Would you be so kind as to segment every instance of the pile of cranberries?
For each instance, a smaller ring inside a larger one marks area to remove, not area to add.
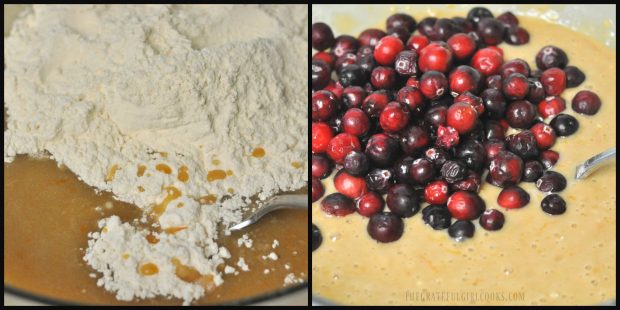
[[[312,25],[312,45],[316,52],[312,58],[312,201],[319,201],[322,212],[335,216],[346,216],[355,212],[368,218],[367,233],[378,242],[390,242],[400,239],[404,229],[404,220],[418,213],[423,202],[430,204],[421,212],[423,221],[435,230],[447,229],[449,235],[458,241],[474,236],[473,220],[478,220],[481,227],[490,231],[502,229],[505,216],[498,210],[488,208],[478,194],[484,181],[502,188],[496,203],[506,209],[522,208],[529,203],[530,195],[519,186],[519,182],[533,182],[540,191],[550,193],[563,191],[567,183],[564,175],[550,170],[561,156],[551,149],[557,138],[572,135],[580,127],[577,119],[561,112],[567,107],[561,94],[568,87],[576,87],[585,80],[584,72],[573,66],[568,66],[568,55],[556,46],[543,46],[535,57],[537,70],[532,70],[523,59],[505,60],[499,44],[503,42],[513,45],[528,44],[529,35],[512,13],[506,12],[495,18],[487,8],[475,7],[464,18],[456,17],[451,19],[428,17],[418,22],[411,16],[401,13],[390,16],[385,23],[387,31],[366,28],[357,38],[349,35],[334,36],[329,26],[321,22]],[[601,106],[599,96],[584,89],[572,99],[572,109],[577,113],[594,115]],[[558,194],[549,194],[540,205],[544,212],[555,215],[566,212],[565,202]],[[324,196],[322,180],[337,170],[333,179],[337,193]],[[313,244],[321,238],[318,228],[313,225]]]

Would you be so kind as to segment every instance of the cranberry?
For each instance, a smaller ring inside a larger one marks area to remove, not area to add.
[[[315,61],[322,61],[326,63],[329,67],[333,67],[336,60],[336,56],[331,53],[322,51],[323,52],[317,52],[317,53],[313,55],[312,60]]]
[[[409,169],[410,176],[413,181],[414,182],[421,185],[425,185],[426,184],[433,179],[435,175],[435,171],[433,163],[429,160],[424,158],[418,158],[413,161]]]
[[[483,200],[476,194],[468,191],[457,191],[448,198],[447,205],[448,208],[453,217],[458,220],[472,220],[478,218],[485,209],[485,204]]]
[[[499,230],[503,227],[505,220],[504,216],[502,212],[495,209],[490,209],[485,211],[484,211],[479,220],[480,226],[486,230],[490,231],[494,231]]]
[[[544,47],[537,53],[536,58],[536,65],[540,70],[544,70],[555,67],[560,68],[564,68],[568,62],[568,58],[566,54],[563,50],[559,48],[554,46],[549,45]]]
[[[389,189],[386,198],[386,203],[391,212],[401,217],[410,217],[416,214],[419,210],[420,206],[419,207],[420,202],[418,197],[414,190],[409,185],[403,184],[396,184]]]
[[[312,94],[312,121],[324,121],[330,119],[335,113],[339,108],[339,104],[336,97],[332,92],[324,90],[320,90]]]
[[[560,192],[566,188],[567,182],[565,178],[562,174],[552,171],[546,171],[536,182],[535,184],[538,189],[543,192]]]
[[[402,41],[401,42],[405,43],[409,37],[410,33],[405,26],[397,26],[397,27],[393,27],[388,29],[387,32],[386,32],[388,36],[392,36],[397,38]]]
[[[358,59],[368,55],[372,56],[374,51],[374,45],[376,45],[377,42],[374,43],[376,44],[372,45],[363,45],[357,50],[356,55]]]
[[[437,146],[445,149],[449,149],[453,147],[459,143],[459,134],[457,130],[452,127],[448,126],[441,126],[438,127],[436,143]]]
[[[381,133],[380,134],[376,134],[370,137],[367,143],[366,147],[365,152],[368,156],[373,164],[378,167],[387,167],[392,164],[399,154],[399,146],[397,140],[385,134]]]
[[[538,107],[538,111],[541,116],[545,118],[552,116],[557,115],[565,109],[565,102],[563,98],[556,96],[550,96],[539,102]]]
[[[326,151],[328,156],[338,164],[342,164],[344,158],[349,152],[353,151],[357,151],[361,150],[361,145],[357,137],[353,135],[346,133],[340,133],[331,139],[328,144]]]
[[[437,230],[445,229],[449,227],[451,223],[451,215],[448,209],[444,206],[435,205],[431,205],[422,210],[423,221],[434,229]]]
[[[498,73],[501,66],[503,62],[503,57],[498,51],[488,47],[487,48],[483,48],[477,51],[472,58],[471,62],[471,66],[480,71],[483,75],[488,76],[493,75]]]
[[[358,197],[367,192],[367,186],[364,177],[357,177],[350,174],[344,169],[340,169],[336,174],[333,181],[336,190],[342,194],[350,198],[354,199]]]
[[[472,130],[478,117],[476,110],[470,104],[463,102],[457,102],[448,108],[446,121],[447,125],[457,130],[460,134],[464,134]]]
[[[453,223],[448,229],[448,233],[450,237],[454,238],[456,242],[461,242],[469,238],[473,237],[475,230],[475,226],[469,221],[464,221],[458,220]]]
[[[475,171],[480,171],[482,168],[486,159],[486,153],[485,148],[482,143],[476,140],[472,139],[467,139],[457,147],[455,154],[456,158],[461,160],[471,169]]]
[[[448,183],[443,180],[439,180],[428,183],[424,190],[424,197],[426,202],[430,204],[441,205],[446,204],[448,199]]]
[[[360,108],[362,103],[366,96],[366,93],[364,89],[358,86],[351,86],[343,89],[342,102],[347,109],[352,108]]]
[[[521,27],[517,26],[507,27],[505,34],[504,41],[509,44],[512,45],[523,45],[528,43],[530,38],[529,32],[525,29]]]
[[[553,118],[550,123],[551,127],[556,131],[556,135],[563,137],[571,135],[577,131],[579,127],[578,121],[573,116],[565,114],[559,114]]]
[[[485,47],[484,43],[483,43],[481,38],[479,37],[478,33],[474,31],[471,31],[466,34],[473,39],[476,44],[477,49]]]
[[[386,29],[388,29],[401,26],[405,27],[409,32],[413,32],[416,28],[416,23],[415,19],[411,16],[407,14],[401,13],[397,13],[392,15],[386,20]]]
[[[475,52],[476,48],[476,43],[471,37],[466,34],[462,33],[458,33],[451,36],[447,41],[448,46],[450,47],[454,54],[457,59],[462,60],[469,58]]]
[[[460,31],[459,26],[451,19],[444,18],[440,18],[434,25],[432,31],[428,32],[429,38],[433,41],[446,41],[453,35]]]
[[[516,184],[520,182],[523,171],[523,162],[520,157],[508,151],[501,151],[491,159],[489,167],[489,173],[487,179],[490,183],[496,186],[503,187]]]
[[[377,168],[372,170],[367,174],[365,178],[366,180],[367,186],[369,190],[378,192],[382,194],[386,193],[392,185],[394,181],[394,171],[390,169],[379,169]]]
[[[325,62],[321,61],[317,61],[313,60],[311,66],[312,74],[311,72],[312,78],[312,89],[317,90],[321,89],[329,83],[330,79],[331,70],[329,66]]]
[[[425,96],[430,99],[436,99],[440,97],[447,91],[448,85],[448,81],[443,73],[436,71],[428,71],[422,75],[420,83],[420,89]]]
[[[530,200],[530,196],[526,191],[521,188],[517,186],[511,186],[503,189],[500,193],[497,199],[497,204],[507,209],[512,209],[521,208],[528,204]]]
[[[450,159],[450,154],[446,150],[439,148],[428,148],[424,153],[425,158],[429,159],[434,164],[437,169],[441,168],[446,161]]]
[[[402,236],[404,229],[404,224],[402,219],[396,215],[392,213],[382,212],[384,213],[378,213],[372,216],[369,221],[367,227],[367,231],[371,238],[379,242],[386,243],[397,241]]]
[[[312,154],[312,178],[318,178],[323,179],[330,175],[332,170],[332,166],[331,162],[325,155],[321,154]]]
[[[533,102],[539,102],[545,98],[546,94],[544,88],[542,84],[538,79],[539,78],[530,77],[532,78],[528,78],[529,86],[530,84],[529,92],[526,98],[528,101]]]
[[[418,88],[420,87],[420,84],[418,78],[414,76],[408,78],[405,84],[405,86],[413,87]]]
[[[487,140],[498,139],[503,140],[505,136],[505,131],[503,127],[499,122],[491,120],[485,122],[484,126],[485,134],[484,138]]]
[[[394,64],[397,55],[404,49],[404,45],[402,41],[396,37],[390,36],[382,37],[375,47],[374,54],[375,59],[378,64],[386,66],[390,66]]]
[[[349,35],[339,35],[335,40],[335,42],[332,48],[332,52],[334,53],[336,57],[340,57],[346,53],[349,52],[355,53],[359,47],[358,40],[353,37]]]
[[[329,48],[333,46],[335,42],[334,36],[332,30],[327,24],[323,23],[314,23],[312,26],[312,47],[317,50],[321,51]]]
[[[504,35],[505,29],[504,25],[499,21],[495,19],[491,18],[484,18],[479,21],[477,25],[477,32],[480,37],[485,44],[490,45],[497,45],[501,43],[503,39]]]
[[[437,127],[441,125],[445,125],[447,111],[447,107],[442,105],[438,105],[431,108],[426,111],[424,119],[425,121],[434,126]]]
[[[316,225],[312,224],[312,251],[314,251],[319,248],[322,242],[322,237],[320,231]]]
[[[424,131],[421,127],[415,126],[411,126],[403,130],[400,134],[400,145],[402,150],[408,155],[416,154],[428,145],[430,141],[430,139],[426,131]]]
[[[375,192],[370,191],[364,194],[358,199],[357,204],[357,210],[359,214],[366,217],[370,217],[375,214],[382,212],[385,203],[381,195]]]
[[[487,46],[485,47],[491,50],[493,50],[497,52],[503,57],[504,55],[503,49],[502,49],[497,46],[496,46],[490,45],[492,46]]]
[[[413,50],[404,50],[397,55],[394,66],[397,72],[402,76],[415,76],[418,70],[417,67],[417,53]]]
[[[336,216],[345,216],[350,214],[356,211],[355,205],[354,201],[350,198],[340,193],[333,193],[326,196],[321,202],[321,210],[329,215]]]
[[[394,101],[389,103],[388,104],[381,113],[379,120],[381,128],[385,131],[389,133],[393,133],[397,132],[406,127],[410,119],[409,109],[406,104]]]
[[[387,34],[385,32],[379,29],[367,29],[363,31],[362,31],[358,37],[358,41],[362,46],[366,45],[374,47],[382,37],[383,37]]]
[[[557,215],[565,213],[566,209],[566,204],[564,200],[559,195],[555,194],[550,194],[545,197],[541,202],[541,207],[543,211],[549,214],[553,215]]]
[[[385,91],[375,91],[377,92],[370,93],[364,100],[362,104],[362,109],[365,113],[371,117],[378,118],[380,113],[385,107],[389,101],[389,97]]]
[[[404,103],[408,105],[411,111],[416,111],[421,109],[424,103],[425,99],[424,95],[418,88],[409,86],[405,86],[399,90],[396,96],[396,100],[399,102]]]
[[[312,153],[322,153],[326,152],[328,145],[330,141],[334,135],[333,131],[331,127],[325,123],[321,122],[312,122]]]
[[[411,156],[406,155],[399,158],[395,163],[393,167],[395,176],[395,182],[401,183],[412,184],[412,181],[409,175],[409,168],[411,164],[415,159],[415,158]]]
[[[417,24],[417,28],[421,35],[428,36],[430,32],[433,32],[433,28],[438,19],[435,17],[427,17],[423,19],[422,19],[418,25]]]
[[[365,175],[368,171],[370,166],[369,161],[365,153],[357,151],[353,151],[346,155],[343,164],[343,169],[349,174],[357,177]]]
[[[503,95],[499,90],[490,88],[485,90],[481,93],[481,97],[484,105],[487,117],[491,119],[499,119],[504,117],[507,105],[506,100]]]
[[[502,140],[495,138],[484,142],[484,145],[487,161],[489,161],[494,158],[497,154],[503,151],[506,151],[506,145],[502,137]]]
[[[566,84],[568,88],[571,88],[579,86],[585,79],[586,78],[584,73],[578,68],[574,66],[567,66],[563,69],[566,75],[566,80],[567,80]]]
[[[459,161],[447,160],[441,167],[440,172],[443,179],[450,183],[454,183],[458,181],[463,180],[467,175],[467,166]]]
[[[370,127],[370,121],[368,117],[361,109],[355,108],[351,108],[345,112],[345,113],[342,117],[342,128],[344,132],[357,136],[361,136],[365,134],[369,131]]]
[[[519,24],[518,18],[511,12],[507,11],[498,16],[496,19],[502,23],[507,27],[512,26],[518,26]]]
[[[524,168],[522,181],[527,182],[534,182],[541,177],[544,171],[544,167],[543,166],[539,161],[535,160],[531,160],[526,162]]]
[[[545,150],[551,147],[555,143],[556,137],[555,133],[552,127],[544,123],[538,123],[533,125],[529,130],[533,133],[536,140],[537,147],[541,150]]]
[[[371,78],[370,80],[372,85],[377,89],[392,89],[396,81],[396,72],[393,68],[389,67],[378,66],[374,68],[371,74]]]
[[[447,73],[452,64],[452,53],[447,46],[445,46],[434,42],[423,48],[420,52],[418,62],[419,68],[422,72],[435,71],[439,71],[445,73]]]
[[[465,18],[461,17],[454,17],[452,19],[455,24],[456,24],[459,33],[465,33],[470,32],[474,30],[474,24],[469,20]]]
[[[463,65],[458,67],[450,73],[449,77],[450,81],[450,88],[454,94],[461,94],[468,91],[470,92],[477,93],[480,85],[481,76],[479,72],[470,66]]]
[[[519,73],[513,73],[506,78],[503,82],[502,90],[507,99],[513,100],[517,100],[524,99],[527,95],[529,91],[529,87],[530,87],[528,79],[523,75]]]
[[[454,182],[450,186],[451,191],[468,191],[478,193],[482,184],[482,180],[480,175],[473,170],[469,170],[466,178],[462,180]]]
[[[352,64],[342,68],[339,74],[339,81],[343,87],[356,86],[362,86],[368,81],[368,77],[362,68],[362,67],[357,64]]]
[[[540,160],[542,164],[542,165],[545,169],[549,169],[555,165],[559,159],[559,153],[552,150],[546,150],[540,153]]]
[[[514,73],[519,73],[527,77],[530,75],[530,68],[527,62],[521,59],[514,59],[504,63],[501,67],[500,70],[501,77],[505,79]]]
[[[578,92],[575,96],[572,101],[572,108],[575,112],[588,115],[593,115],[597,113],[601,106],[601,101],[599,97],[594,93],[587,90],[583,90]]]
[[[358,60],[358,59],[357,55],[351,52],[348,52],[337,58],[334,64],[334,69],[335,67],[336,72],[341,73],[342,69],[352,64],[356,64]]]
[[[373,69],[375,68],[376,64],[374,57],[375,56],[371,53],[372,54],[361,55],[363,56],[357,56],[357,60],[356,64],[360,66],[366,75],[370,75]],[[370,82],[368,85],[371,86]],[[373,90],[368,90],[369,92]]]
[[[535,136],[530,130],[524,130],[516,134],[510,135],[506,137],[506,141],[507,147],[510,151],[519,156],[523,159],[529,159],[534,158],[538,156],[538,152],[537,143]]]
[[[466,91],[458,96],[454,99],[454,103],[460,102],[464,102],[467,103],[473,107],[479,115],[482,115],[485,111],[485,106],[484,106],[482,98],[479,97],[475,95],[468,91]]]
[[[533,104],[528,101],[524,100],[518,100],[520,101],[515,101],[508,105],[506,112],[506,119],[511,127],[520,129],[529,128],[533,122],[536,116],[536,110]]]
[[[563,70],[558,68],[549,68],[542,73],[540,80],[547,95],[555,96],[559,96],[563,92],[566,87],[566,78],[565,74]]]
[[[418,52],[425,47],[430,43],[430,41],[427,36],[421,35],[411,35],[406,44],[406,48],[413,50],[418,51]]]
[[[324,188],[321,182],[318,178],[313,177],[312,180],[312,190],[311,188],[312,194],[312,202],[315,202],[321,198],[324,194]]]
[[[485,82],[486,86],[486,88],[490,89],[501,90],[502,88],[502,77],[499,75],[492,75],[487,77]]]

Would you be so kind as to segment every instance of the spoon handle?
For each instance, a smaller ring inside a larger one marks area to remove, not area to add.
[[[232,231],[239,230],[257,222],[261,218],[265,215],[273,211],[280,209],[308,209],[308,196],[304,194],[291,194],[289,195],[284,195],[276,196],[269,200],[264,203],[264,205],[257,210],[251,215],[247,218],[241,222],[229,228]]]
[[[591,174],[595,170],[604,164],[616,158],[616,147],[610,149],[598,154],[587,160],[576,168],[575,179],[580,180],[585,178]]]

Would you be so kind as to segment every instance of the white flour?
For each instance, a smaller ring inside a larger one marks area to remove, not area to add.
[[[160,204],[158,223],[161,229],[180,230],[152,234],[160,241],[154,244],[146,239],[147,232],[114,216],[100,221],[101,232],[92,232],[84,260],[103,275],[97,282],[122,300],[160,295],[182,298],[186,304],[204,295],[204,280],[218,286],[223,280],[216,267],[231,255],[216,244],[218,223],[228,226],[240,220],[242,207],[249,201],[245,198],[256,195],[263,199],[279,191],[301,188],[307,181],[307,6],[232,6],[224,5],[174,6],[150,5],[146,6],[36,6],[17,20],[9,37],[5,39],[4,101],[7,114],[7,129],[4,134],[4,162],[11,162],[16,154],[42,155],[48,151],[59,164],[64,164],[88,184],[102,190],[112,191],[116,197],[150,211],[154,204]],[[191,284],[177,277],[174,261],[197,271],[204,277]],[[158,270],[150,276],[139,270],[146,264],[154,264]],[[247,270],[246,262],[240,261],[239,268]]]

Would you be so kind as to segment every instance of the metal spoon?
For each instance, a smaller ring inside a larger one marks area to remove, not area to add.
[[[610,149],[598,154],[587,160],[582,164],[576,167],[575,175],[575,179],[580,180],[585,178],[590,175],[593,171],[597,169],[601,166],[616,159],[616,148],[615,148]]]
[[[252,214],[239,223],[229,228],[232,231],[240,230],[250,225],[255,223],[265,215],[279,209],[308,209],[308,196],[305,194],[293,194],[291,195],[286,195],[276,196],[266,201],[263,206],[258,209]]]

